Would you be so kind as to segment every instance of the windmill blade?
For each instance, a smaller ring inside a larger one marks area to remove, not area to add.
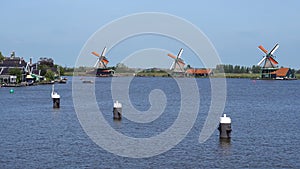
[[[266,58],[266,56],[257,64],[259,67]]]
[[[101,55],[101,56],[105,56],[107,48],[108,47],[105,47],[102,52]]]
[[[185,65],[184,61],[183,60],[179,58],[177,61],[182,64]]]
[[[178,58],[174,55],[169,53],[168,56],[174,59]]]
[[[261,45],[257,47],[259,48],[266,54],[268,54],[268,51]]]
[[[182,52],[183,52],[183,48],[181,48],[177,56],[177,58],[181,58]]]
[[[182,62],[179,62],[179,59],[174,62],[175,63],[173,69],[173,71],[180,72],[184,72],[184,65],[186,65]]]
[[[173,70],[175,62],[176,61],[174,61],[171,66],[170,69],[171,70]]]
[[[109,62],[106,58],[102,57],[104,58],[100,61],[102,62],[105,67]]]
[[[28,64],[27,62],[25,69],[26,74],[28,71],[29,62]]]
[[[272,64],[278,65],[277,64],[279,63],[272,57],[267,58],[272,62]]]
[[[280,44],[276,44],[272,50],[271,50],[270,54],[273,55],[274,52],[278,49],[279,45]]]
[[[100,57],[100,55],[96,52],[91,52],[92,54],[98,57]]]
[[[96,69],[99,62],[99,60],[98,58],[94,66]]]

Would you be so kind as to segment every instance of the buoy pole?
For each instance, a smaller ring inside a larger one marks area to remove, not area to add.
[[[220,117],[220,121],[218,129],[220,133],[220,139],[230,139],[231,137],[231,130],[232,132],[231,125],[231,118],[226,116],[226,114],[224,114],[223,117]]]
[[[122,104],[117,101],[114,103],[113,112],[113,118],[116,120],[121,120],[122,118]]]
[[[60,98],[52,98],[53,100],[53,108],[60,108]]]
[[[54,90],[54,85],[52,85],[52,91],[51,95],[53,102],[53,108],[60,108],[60,95],[56,92]]]

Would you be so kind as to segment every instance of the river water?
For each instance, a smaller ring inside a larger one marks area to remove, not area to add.
[[[203,143],[199,143],[199,136],[209,109],[211,98],[211,89],[209,79],[196,79],[199,90],[200,100],[199,111],[194,124],[183,140],[167,151],[152,157],[138,158],[123,157],[107,151],[93,141],[82,127],[75,110],[72,97],[72,87],[71,76],[67,84],[56,84],[55,89],[61,96],[61,109],[53,109],[50,94],[52,85],[45,85],[15,88],[13,94],[9,92],[10,88],[0,88],[0,168],[131,168],[300,168],[300,127],[299,123],[300,117],[300,81],[282,81],[239,79],[226,79],[227,87],[226,103],[224,112],[232,118],[232,137],[230,141],[220,141],[218,130],[214,131],[209,139]],[[116,131],[130,137],[145,138],[154,136],[170,128],[178,116],[180,108],[180,99],[179,87],[174,79],[170,78],[148,77],[137,77],[132,80],[128,90],[130,102],[136,110],[143,112],[151,108],[149,97],[150,92],[157,89],[164,92],[166,100],[165,110],[158,119],[148,123],[137,123],[124,118],[120,121],[113,121],[112,116],[112,108],[113,104],[111,92],[111,78],[96,78],[94,84],[85,84],[91,88],[95,87],[95,94],[98,105],[107,123]]]

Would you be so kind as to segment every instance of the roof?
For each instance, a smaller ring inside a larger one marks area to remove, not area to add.
[[[18,57],[5,57],[5,61],[4,59],[1,63],[0,61],[0,67],[24,67],[28,64],[23,60],[25,59]]]
[[[26,79],[30,79],[35,78],[33,76],[29,75],[28,76],[27,74]]]
[[[188,69],[187,68],[186,73],[191,74],[208,74],[212,73],[211,69],[198,69],[190,68],[192,69]]]
[[[272,74],[277,74],[275,75],[279,77],[282,76],[287,76],[287,74],[289,70],[289,68],[281,68],[271,73]]]
[[[0,67],[0,75],[9,75],[10,73],[10,71],[8,71],[12,68],[4,67]],[[23,69],[22,67],[21,67],[16,67],[21,70],[22,73]]]

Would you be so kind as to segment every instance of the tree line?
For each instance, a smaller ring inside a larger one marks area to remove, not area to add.
[[[251,67],[237,65],[225,64],[221,64],[216,66],[215,71],[217,73],[260,73],[261,67],[256,65],[254,65]],[[294,73],[300,74],[300,69],[298,70],[292,69],[290,70]]]
[[[215,70],[216,72],[227,73],[260,73],[260,66],[254,65],[251,67],[237,65],[225,64],[219,64],[221,65],[217,65]]]

